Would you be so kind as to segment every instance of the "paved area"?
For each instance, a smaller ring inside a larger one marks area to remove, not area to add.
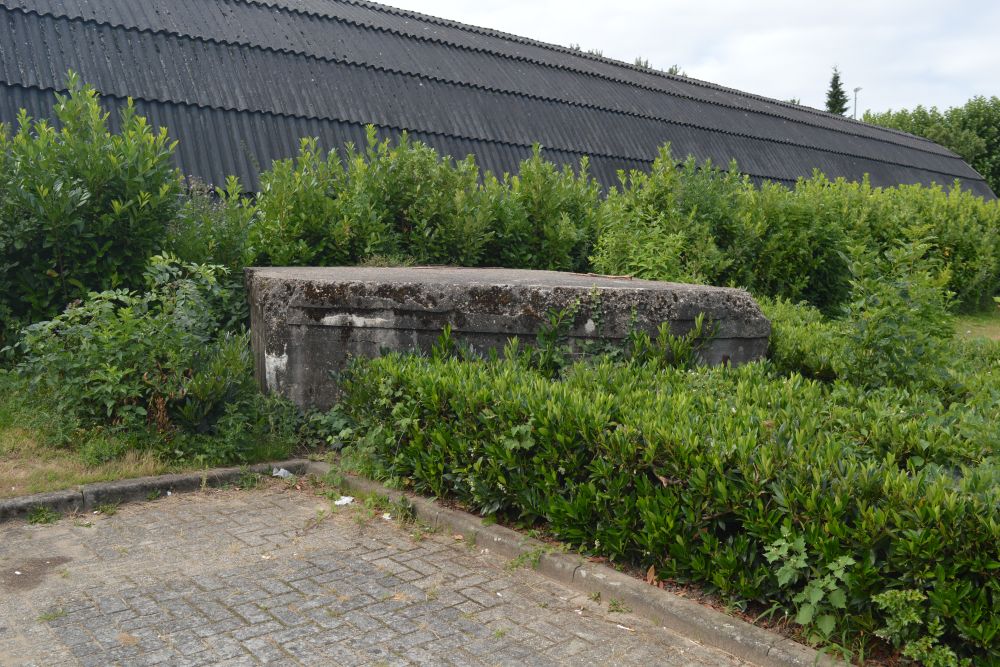
[[[66,517],[52,525],[0,524],[0,666],[28,665],[413,665],[733,665],[746,664],[628,614],[609,612],[610,600],[596,602],[446,534],[424,532],[356,505],[333,509],[328,498],[278,483],[253,491],[208,491],[123,506],[113,515]]]

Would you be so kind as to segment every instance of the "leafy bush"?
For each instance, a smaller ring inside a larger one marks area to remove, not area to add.
[[[844,210],[843,219],[852,244],[864,246],[873,252],[890,248],[908,236],[908,230],[916,226],[922,227],[928,244],[928,257],[939,263],[951,275],[947,287],[955,296],[954,306],[963,311],[973,311],[987,306],[991,296],[1000,289],[1000,206],[995,202],[988,203],[955,185],[946,191],[939,186],[925,187],[913,185],[887,189],[871,189],[866,186],[837,181],[835,188],[849,205]]]
[[[69,95],[57,95],[53,112],[59,126],[20,114],[16,133],[0,127],[0,315],[0,343],[21,325],[52,317],[71,301],[85,296],[90,290],[139,287],[148,255],[161,249],[168,222],[176,214],[179,177],[170,163],[173,147],[164,128],[154,132],[143,117],[136,115],[130,103],[121,110],[120,133],[111,133],[94,89],[82,85],[71,72],[67,82]]]
[[[947,270],[955,308],[969,311],[985,306],[1000,287],[1000,206],[957,188],[909,186],[882,189],[816,174],[790,188],[772,182],[756,186],[732,164],[725,171],[689,158],[678,165],[665,145],[650,172],[620,173],[620,182],[602,202],[584,160],[577,171],[544,160],[538,147],[515,175],[482,178],[472,160],[455,162],[404,136],[396,144],[378,140],[372,128],[364,151],[321,154],[314,140],[305,140],[296,159],[276,162],[263,176],[246,261],[282,265],[384,265],[426,263],[603,272],[654,279],[744,286],[756,295],[811,303],[827,315],[838,315],[851,294],[850,248],[862,247],[873,256],[892,249],[914,225],[924,225],[928,258]],[[244,204],[240,211],[252,218],[254,211]]]
[[[342,265],[350,263],[355,253],[348,240],[365,235],[352,229],[340,209],[339,193],[345,188],[345,169],[335,152],[324,157],[318,152],[315,140],[303,140],[297,157],[293,160],[274,161],[271,169],[261,174],[261,189],[257,199],[261,219],[249,233],[249,255],[255,265]],[[363,230],[367,220],[359,219],[355,224]]]
[[[759,298],[759,305],[771,323],[771,333],[769,341],[768,357],[777,371],[784,374],[797,373],[807,378],[831,381],[838,377],[835,368],[838,364],[844,338],[843,326],[840,322],[827,320],[819,310],[805,302],[797,303],[782,299]]]
[[[819,173],[811,179],[800,179],[792,190],[776,184],[763,184],[759,189],[750,192],[745,200],[744,215],[749,231],[745,233],[743,246],[745,273],[750,277],[747,287],[755,293],[794,301],[805,300],[828,314],[835,314],[849,294],[847,256],[849,237],[844,223],[859,205],[852,197],[843,197],[842,182],[832,184]]]
[[[593,258],[595,269],[606,274],[628,274],[644,278],[681,282],[715,282],[730,264],[716,242],[712,220],[699,212],[697,204],[685,199],[685,175],[699,174],[691,159],[683,173],[677,170],[668,146],[664,146],[649,173],[634,171],[621,175],[620,189],[612,189],[602,206],[600,231]],[[719,207],[722,214],[728,214],[725,207]]]
[[[37,323],[25,329],[17,346],[20,354],[16,371],[31,384],[34,392],[52,403],[61,420],[91,434],[80,454],[86,463],[96,465],[121,456],[130,447],[156,447],[165,458],[208,465],[248,462],[286,457],[298,441],[299,414],[296,407],[282,398],[260,396],[253,381],[248,333],[228,333],[220,327],[231,314],[226,290],[218,279],[227,277],[225,267],[183,263],[173,256],[153,256],[146,272],[147,291],[114,290],[91,294],[50,321]]]
[[[583,272],[589,270],[589,256],[596,234],[599,193],[599,186],[588,174],[588,162],[582,159],[577,174],[567,165],[561,171],[541,157],[540,148],[535,146],[532,157],[521,163],[517,175],[505,175],[502,182],[488,175],[484,189],[490,210],[492,236],[487,244],[481,264],[489,266]]]
[[[944,369],[948,343],[955,335],[949,311],[949,294],[945,289],[949,276],[925,257],[930,244],[918,239],[899,245],[880,256],[860,258],[853,263],[852,297],[845,310],[846,337],[839,375],[848,381],[861,386],[878,386],[890,383],[906,385],[946,380]]]
[[[195,431],[211,429],[231,399],[252,389],[247,335],[219,335],[219,306],[224,294],[217,281],[218,267],[181,264],[171,257],[154,256],[146,273],[148,292],[135,292],[121,289],[91,294],[85,301],[74,303],[56,318],[29,326],[17,346],[22,355],[17,370],[53,399],[66,414],[79,418],[84,425],[110,424],[125,429],[147,424],[166,432],[177,427]]]
[[[795,305],[787,301],[763,299],[760,304],[773,325],[768,355],[780,371],[825,380],[839,378],[861,387],[896,386],[958,391],[961,380],[949,359],[954,331],[949,309],[950,295],[944,288],[949,276],[936,262],[927,258],[929,243],[920,237],[921,228],[907,232],[917,237],[877,255],[855,248],[856,258],[851,262],[852,295],[839,320],[826,320],[817,309],[804,304]]]
[[[516,358],[481,361],[393,356],[357,362],[345,381],[346,405],[375,476],[398,480],[418,491],[453,497],[487,514],[499,514],[529,525],[544,523],[554,535],[590,551],[645,567],[654,565],[660,576],[698,582],[737,600],[780,605],[806,625],[806,634],[821,638],[883,627],[888,618],[872,598],[889,590],[916,588],[927,593],[927,613],[939,620],[940,642],[961,656],[998,659],[1000,588],[995,576],[1000,502],[996,453],[1000,447],[993,417],[1000,410],[998,349],[993,343],[987,365],[975,357],[980,388],[959,402],[945,401],[933,393],[890,387],[875,390],[778,374],[768,364],[693,370],[608,360],[576,365],[553,379]]]
[[[166,244],[167,250],[183,263],[222,266],[227,270],[215,276],[223,288],[224,301],[221,308],[225,314],[221,322],[223,330],[235,330],[249,325],[249,305],[244,283],[243,268],[247,265],[249,252],[248,244],[251,229],[258,217],[257,208],[251,197],[245,194],[238,179],[230,176],[225,187],[211,190],[199,182],[192,185],[177,214],[169,223]]]
[[[288,457],[299,441],[299,431],[301,416],[296,406],[282,397],[262,395],[254,391],[248,391],[227,402],[221,415],[210,432],[184,431],[173,438],[165,452],[169,458],[185,461],[196,461],[204,465],[212,465],[282,460]]]
[[[283,265],[334,265],[357,264],[373,256],[396,257],[418,263],[443,263],[473,266],[479,262],[490,234],[486,208],[482,203],[478,169],[471,157],[456,163],[420,142],[411,142],[405,134],[395,145],[377,139],[374,128],[369,128],[367,147],[360,153],[350,146],[343,161],[335,151],[321,156],[314,140],[304,140],[296,159],[275,162],[271,170],[262,174],[258,204],[262,220],[252,229],[250,241],[256,263]]]
[[[888,640],[897,648],[902,648],[902,656],[918,661],[926,667],[955,667],[972,664],[969,660],[959,660],[954,651],[938,643],[944,628],[940,618],[934,615],[926,622],[923,602],[928,598],[923,591],[916,589],[905,590],[893,590],[874,596],[873,601],[888,615],[886,627],[876,631],[877,635]]]

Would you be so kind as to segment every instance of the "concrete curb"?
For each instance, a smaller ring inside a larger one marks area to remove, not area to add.
[[[585,594],[600,593],[602,598],[619,600],[638,614],[668,629],[706,645],[723,650],[742,660],[764,667],[846,666],[843,662],[786,638],[706,606],[652,586],[606,566],[587,562],[581,556],[551,552],[551,545],[498,525],[485,525],[481,519],[467,513],[444,507],[435,501],[384,487],[378,483],[351,475],[343,475],[342,488],[355,493],[374,493],[394,500],[405,499],[412,507],[416,518],[432,527],[463,535],[466,540],[508,558],[526,557],[539,559],[535,571]],[[321,477],[331,471],[331,465],[320,462],[310,462],[305,472]]]
[[[0,522],[24,517],[37,508],[47,508],[60,513],[92,510],[104,503],[116,504],[148,500],[152,494],[180,493],[195,491],[205,487],[218,487],[238,480],[245,468],[229,467],[188,473],[128,479],[82,485],[74,489],[17,497],[9,499],[0,499]],[[280,462],[256,464],[245,469],[252,472],[269,475],[273,468],[284,468],[297,475],[305,474],[310,463],[302,458]]]

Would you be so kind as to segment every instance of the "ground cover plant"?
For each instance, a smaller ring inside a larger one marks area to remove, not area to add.
[[[355,422],[355,460],[367,465],[367,473],[421,492],[458,499],[473,509],[533,527],[544,526],[555,536],[586,551],[656,571],[661,577],[700,584],[742,605],[752,602],[795,620],[805,640],[860,655],[870,651],[872,637],[883,637],[904,656],[929,664],[990,664],[1000,659],[1000,630],[997,544],[1000,539],[999,433],[994,418],[1000,411],[1000,343],[980,340],[927,348],[919,363],[907,355],[883,362],[880,372],[860,376],[869,338],[850,334],[879,306],[863,300],[845,321],[828,322],[813,308],[781,301],[767,305],[776,326],[773,360],[734,369],[651,363],[631,353],[571,364],[554,375],[537,365],[537,356],[512,345],[503,358],[479,360],[442,356],[389,356],[357,363],[346,378],[344,407]],[[909,313],[898,313],[901,336],[935,323],[933,316],[908,325]]]
[[[0,370],[0,498],[13,497],[71,487],[80,484],[160,474],[180,470],[185,466],[172,465],[154,453],[151,443],[143,442],[134,434],[111,432],[105,429],[78,429],[75,423],[29,390],[27,381],[9,372]]]

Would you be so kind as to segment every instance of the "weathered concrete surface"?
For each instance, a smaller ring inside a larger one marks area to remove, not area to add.
[[[481,353],[501,348],[514,336],[530,344],[551,313],[577,307],[568,335],[571,342],[623,340],[633,329],[655,334],[661,323],[669,322],[673,334],[686,333],[701,313],[715,325],[715,336],[701,352],[705,364],[744,363],[765,355],[771,326],[747,292],[734,289],[544,271],[423,267],[409,268],[334,267],[330,268],[249,268],[246,273],[251,309],[251,324],[256,376],[263,390],[283,394],[301,406],[327,407],[335,401],[337,392],[335,373],[343,369],[351,356],[376,356],[387,350],[431,349],[445,325],[451,325],[454,339]]]
[[[512,568],[485,545],[457,539],[446,531],[426,535],[358,507],[331,508],[330,500],[274,482],[270,489],[253,491],[206,491],[122,506],[115,516],[84,515],[42,527],[13,522],[0,526],[0,666],[247,665],[594,665],[735,666],[745,664],[722,651],[711,649],[630,613],[611,613],[609,598],[597,601],[526,568]]]

